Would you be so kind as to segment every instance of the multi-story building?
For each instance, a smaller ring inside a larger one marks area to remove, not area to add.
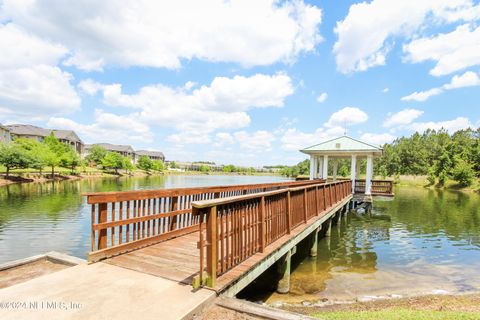
[[[77,151],[77,153],[81,154],[83,153],[84,145],[82,141],[74,131],[70,130],[66,130],[46,129],[31,125],[13,124],[13,125],[4,126],[10,131],[11,139],[19,138],[23,138],[34,139],[41,142],[48,136],[53,133],[56,138],[61,142],[69,145]]]
[[[11,140],[11,135],[10,131],[7,127],[3,126],[0,123],[0,143],[9,143]]]
[[[135,164],[137,164],[140,157],[142,156],[146,156],[150,158],[152,160],[160,160],[163,162],[165,161],[165,157],[163,153],[158,151],[138,150],[136,151],[135,152]]]
[[[131,146],[129,145],[118,145],[106,143],[94,143],[96,144],[85,145],[85,149],[82,157],[84,158],[89,154],[90,150],[93,145],[97,145],[102,147],[108,151],[113,152],[115,152],[123,156],[131,158],[133,163],[135,160],[135,152]]]

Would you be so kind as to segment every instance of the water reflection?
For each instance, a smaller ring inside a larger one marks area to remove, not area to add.
[[[397,188],[394,201],[375,202],[371,215],[348,215],[348,224],[342,224],[340,228],[334,227],[330,238],[323,238],[318,245],[318,255],[316,259],[309,258],[305,250],[295,257],[294,268],[291,279],[291,292],[287,295],[277,295],[274,290],[258,292],[253,299],[262,299],[269,303],[284,302],[301,302],[305,300],[317,301],[322,299],[337,300],[353,299],[363,296],[397,294],[403,295],[420,294],[442,291],[457,292],[480,290],[480,196],[476,194],[425,189],[421,188]]]
[[[203,186],[271,182],[286,180],[280,177],[258,176],[178,176],[126,177],[118,178],[100,178],[72,181],[64,181],[44,183],[18,184],[0,187],[0,263],[54,250],[85,258],[90,248],[90,212],[85,199],[81,194],[86,192],[148,189]]]

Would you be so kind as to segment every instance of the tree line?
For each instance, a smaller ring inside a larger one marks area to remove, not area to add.
[[[443,186],[448,179],[454,180],[461,186],[470,186],[474,180],[480,177],[480,128],[460,130],[450,134],[445,130],[426,130],[423,134],[415,133],[409,137],[402,137],[383,145],[383,155],[375,159],[374,168],[374,174],[384,177],[393,177],[401,175],[425,175],[431,185]],[[308,159],[293,166],[285,166],[280,171],[282,175],[293,177],[300,175],[308,175],[310,163]],[[338,165],[338,175],[348,177],[350,173],[350,160],[340,158]],[[361,172],[365,172],[366,163],[363,159],[361,163]],[[329,161],[329,171],[331,172],[332,161]]]
[[[147,156],[141,156],[138,161],[137,166],[134,165],[131,158],[123,156],[117,153],[108,151],[104,148],[98,145],[93,145],[88,156],[83,161],[73,147],[63,143],[56,138],[52,133],[41,142],[33,139],[19,138],[10,143],[6,144],[0,143],[0,164],[6,168],[6,177],[10,175],[11,170],[31,168],[37,170],[41,173],[46,168],[50,168],[52,177],[55,175],[55,168],[60,167],[69,168],[73,174],[79,166],[85,168],[89,165],[100,167],[104,170],[114,170],[117,174],[119,169],[123,169],[127,172],[131,172],[136,168],[147,171],[164,171],[164,165],[162,161],[158,160],[153,161]]]
[[[382,157],[376,159],[375,169],[377,174],[384,176],[407,175],[427,175],[431,185],[435,184],[444,185],[447,179],[451,179],[458,182],[462,186],[467,186],[471,185],[475,178],[480,177],[480,128],[475,130],[471,129],[459,130],[450,135],[444,128],[438,131],[429,129],[422,134],[416,133],[409,137],[398,138],[391,143],[383,146],[384,152]]]
[[[144,155],[139,157],[136,167],[132,162],[130,157],[123,156],[118,153],[114,152],[108,151],[100,145],[92,145],[90,149],[89,154],[84,158],[88,163],[100,166],[104,169],[108,169],[113,170],[118,174],[118,170],[123,169],[127,172],[132,172],[136,168],[149,172],[152,171],[156,171],[160,172],[164,170],[165,167],[163,162],[160,160],[151,160],[148,156]]]

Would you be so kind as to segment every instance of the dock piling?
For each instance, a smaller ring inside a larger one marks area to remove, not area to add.
[[[280,278],[277,285],[277,292],[281,294],[285,294],[289,292],[290,288],[290,284],[291,262],[291,256],[295,253],[296,249],[296,247],[294,247],[290,250],[279,260],[277,265]]]
[[[319,231],[321,230],[321,226],[320,226],[312,233],[311,237],[310,252],[310,256],[312,257],[316,257],[317,255],[318,237]]]

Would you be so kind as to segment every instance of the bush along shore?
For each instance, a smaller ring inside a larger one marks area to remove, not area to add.
[[[146,156],[140,157],[136,166],[132,163],[132,159],[114,152],[110,152],[99,146],[94,146],[88,156],[82,160],[77,152],[72,147],[61,142],[52,134],[41,142],[31,139],[17,139],[13,142],[8,144],[0,144],[0,171],[4,172],[3,179],[0,184],[6,184],[20,182],[29,182],[55,180],[76,179],[87,177],[121,175],[138,175],[161,174],[164,170],[164,163],[158,160],[153,161]]]

